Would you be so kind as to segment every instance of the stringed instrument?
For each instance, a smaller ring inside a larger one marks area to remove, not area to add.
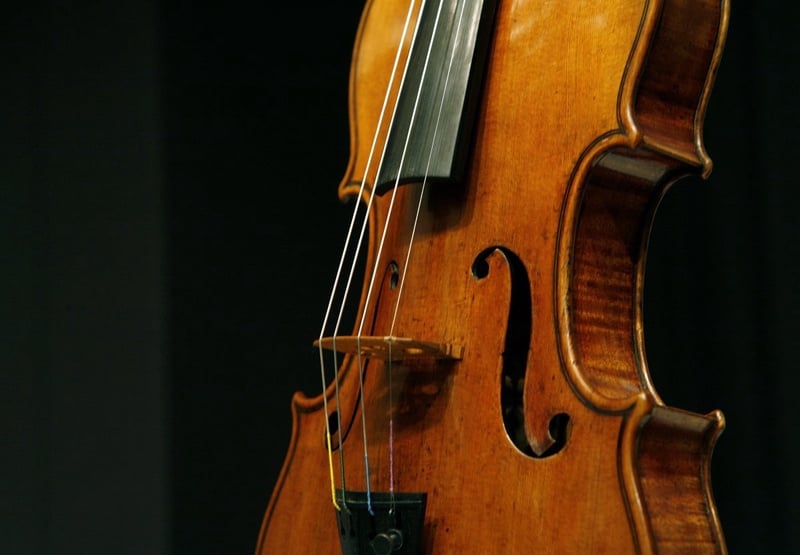
[[[321,392],[312,398],[298,392],[293,399],[293,434],[284,465],[265,514],[257,545],[257,554],[318,553],[725,553],[726,549],[708,474],[711,454],[725,423],[720,411],[700,415],[665,405],[650,379],[644,347],[642,299],[647,241],[657,206],[671,184],[688,175],[708,176],[712,166],[702,142],[702,123],[725,38],[728,16],[727,0],[461,0],[369,0],[365,7],[353,50],[350,86],[351,158],[338,195],[356,202],[319,337]],[[355,306],[355,322],[346,322],[347,308]]]

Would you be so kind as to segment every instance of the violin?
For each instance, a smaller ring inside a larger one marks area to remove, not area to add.
[[[299,391],[292,400],[293,432],[284,464],[263,519],[255,553],[429,554],[474,553],[726,553],[726,544],[712,494],[709,466],[714,446],[725,425],[723,413],[698,414],[665,405],[651,380],[645,353],[642,304],[648,236],[660,201],[674,182],[689,175],[707,177],[713,166],[702,141],[703,120],[724,46],[729,10],[727,0],[569,0],[367,0],[353,48],[349,87],[350,159],[337,193],[356,202],[318,337],[309,341],[319,351],[321,391],[311,397]]]

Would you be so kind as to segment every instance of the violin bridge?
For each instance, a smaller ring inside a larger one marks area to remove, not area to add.
[[[314,345],[341,353],[380,359],[386,361],[395,361],[413,359],[440,359],[461,360],[463,353],[463,346],[453,344],[429,342],[406,338],[390,336],[339,336],[337,337],[326,337],[314,342]]]

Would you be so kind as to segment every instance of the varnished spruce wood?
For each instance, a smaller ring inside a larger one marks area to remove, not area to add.
[[[377,199],[371,209],[367,276],[376,265],[381,277],[392,263],[406,274],[402,298],[386,277],[374,295],[360,298],[371,336],[395,335],[433,344],[463,346],[460,359],[413,359],[388,363],[378,356],[367,361],[363,381],[364,414],[368,415],[371,487],[388,492],[390,474],[398,491],[428,493],[422,551],[426,553],[725,553],[726,547],[710,487],[709,460],[725,421],[719,412],[699,416],[665,405],[648,375],[641,310],[647,240],[659,201],[674,181],[690,174],[706,176],[712,167],[702,142],[702,122],[724,43],[728,9],[726,0],[499,1],[467,178],[461,186],[426,190],[408,269],[404,268],[420,189],[411,183],[398,190],[383,253],[377,254],[378,235],[389,215],[390,193]],[[298,393],[292,401],[293,433],[285,463],[264,518],[256,553],[337,553],[339,543],[331,501],[324,436],[323,397]],[[366,4],[353,55],[350,90],[351,159],[338,193],[353,196],[363,178],[372,185],[378,167],[369,154],[407,5],[393,0],[372,0]],[[338,409],[346,428],[361,417],[358,360],[350,354],[341,366],[339,407],[331,383],[326,391],[329,414]],[[361,489],[365,475],[361,437],[352,432],[343,444],[347,488]],[[511,441],[503,411],[520,411],[520,441]],[[511,350],[524,371],[519,383],[505,384]],[[506,340],[522,328],[530,333],[521,344]],[[519,400],[509,402],[503,391],[519,389]],[[394,330],[389,333],[397,299],[401,304]],[[378,129],[378,145],[386,138],[389,122]]]

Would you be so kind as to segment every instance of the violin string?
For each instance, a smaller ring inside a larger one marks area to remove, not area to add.
[[[319,336],[319,344],[320,367],[323,392],[323,406],[326,416],[328,412],[328,399],[324,392],[327,384],[322,341],[329,322],[332,309],[340,283],[343,268],[352,239],[367,180],[377,146],[377,142],[389,102],[394,81],[414,8],[416,1],[411,0],[392,69],[364,171],[344,245],[343,252],[339,262]],[[346,488],[343,437],[341,421],[341,408],[339,384],[339,367],[336,352],[336,339],[351,286],[352,280],[368,222],[368,217],[374,198],[375,192],[373,187],[370,193],[368,202],[365,208],[363,222],[354,254],[349,276],[343,292],[341,305],[332,337],[333,369],[337,410],[337,430],[339,442],[340,478],[343,493],[342,500],[346,508],[344,492]],[[330,419],[326,418],[326,434],[332,501],[337,510],[342,509],[336,501],[335,484],[330,425]],[[360,395],[363,404],[363,384],[361,378],[362,368],[359,372]],[[359,368],[361,365],[361,357],[359,349]],[[395,119],[393,114],[391,120]]]
[[[367,431],[366,404],[366,396],[364,392],[364,381],[365,365],[361,339],[363,335],[363,330],[370,299],[370,293],[365,299],[360,323],[356,337],[356,349],[358,365],[359,387],[359,395],[364,466],[365,472],[365,489],[368,513],[374,515],[372,503],[371,478],[369,455],[369,443]],[[375,256],[373,273],[369,288],[370,292],[376,280],[377,270],[380,266],[380,261],[383,249],[381,240],[381,245],[378,249]],[[409,7],[400,46],[402,48],[413,11],[414,2]],[[406,63],[404,67],[398,90],[403,90],[409,67],[410,53],[406,58]],[[383,148],[376,173],[376,177],[380,175],[385,158],[388,141],[383,144]],[[396,99],[390,120],[389,130],[394,126],[399,105],[399,94]],[[360,250],[367,229],[365,220],[360,234],[358,249]],[[409,52],[413,51],[419,28],[417,24],[411,42]],[[375,196],[378,184],[377,182],[370,192],[370,207]],[[355,266],[353,266],[348,284],[348,293],[351,284]],[[391,217],[391,207],[387,214],[387,227]],[[384,228],[383,239],[386,235],[386,228]],[[423,0],[422,5],[424,10],[425,0]],[[393,75],[397,65],[396,59]]]
[[[434,150],[438,135],[439,126],[444,107],[444,103],[454,62],[456,49],[453,45],[448,66],[445,75],[445,79],[434,128],[429,152],[423,179],[420,185],[420,193],[405,259],[401,276],[399,280],[398,290],[390,330],[390,336],[394,336],[394,331],[399,311],[400,303],[404,289],[406,276],[410,263],[411,253],[415,238],[420,215]],[[457,19],[455,36],[459,36],[464,13],[464,2],[459,5],[459,14]]]
[[[357,334],[357,350],[360,361],[361,357],[361,340],[366,320],[366,309],[374,292],[378,274],[379,264],[392,218],[396,199],[405,160],[412,134],[429,64],[434,42],[432,38],[428,45],[416,95],[411,114],[409,124],[399,162],[397,176],[393,185],[386,217],[375,257],[375,262],[369,282],[364,305],[365,309],[362,313]],[[367,467],[367,480],[369,481],[365,412],[363,406],[364,400],[362,395],[362,431],[365,450],[365,463]],[[390,448],[389,458],[390,474],[390,494],[394,493],[393,467],[394,454]],[[444,2],[444,0],[440,0],[435,19],[432,36],[436,35]],[[391,382],[392,366],[391,357],[387,360],[389,380]],[[367,485],[367,502],[371,512],[371,496],[368,482]],[[416,32],[410,49],[413,51],[416,36]],[[390,432],[392,429],[392,418],[390,409]],[[424,1],[420,15],[424,9]],[[389,444],[394,444],[392,439]]]
[[[455,45],[451,51],[443,88],[433,132],[429,154],[420,188],[419,196],[408,246],[401,276],[399,280],[397,296],[391,323],[389,336],[393,337],[406,280],[406,276],[410,263],[412,250],[414,243],[429,174],[430,167],[437,138],[447,90],[455,56]],[[391,508],[390,512],[394,512],[395,508],[394,447],[394,413],[390,411],[389,428],[389,460]],[[391,343],[390,341],[388,362],[390,366],[389,377],[389,399],[390,407],[394,404],[391,374]],[[455,36],[459,36],[464,12],[464,4],[461,3],[459,10]]]

